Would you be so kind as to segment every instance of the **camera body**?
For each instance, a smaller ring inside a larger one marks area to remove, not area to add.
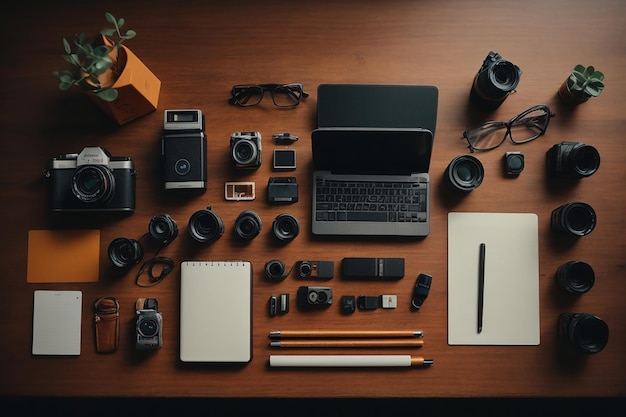
[[[297,263],[297,270],[299,278],[309,278],[328,279],[332,279],[334,275],[334,261],[317,261],[319,260],[312,261],[306,260],[302,260]]]
[[[207,138],[204,132],[205,127],[204,116],[200,110],[194,109],[181,109],[177,110],[165,110],[164,115],[163,133],[161,141],[162,171],[164,190],[175,190],[206,191],[207,183]]]
[[[294,203],[298,202],[298,185],[296,177],[270,177],[268,181],[267,193],[268,203]]]
[[[139,298],[136,303],[136,312],[137,316],[136,327],[136,349],[141,350],[156,350],[162,348],[162,316],[158,309],[158,301],[154,298]]]
[[[49,180],[51,209],[58,212],[73,211],[94,211],[133,212],[135,208],[136,173],[133,161],[128,157],[113,157],[103,147],[85,147],[79,154],[69,154],[51,159],[46,174]]]
[[[596,172],[600,164],[600,156],[598,150],[592,146],[582,143],[565,141],[554,145],[546,152],[546,161],[549,172],[557,176],[572,177],[580,178],[589,176]]]
[[[297,303],[300,308],[304,309],[326,307],[332,305],[332,291],[330,287],[314,286],[300,286],[297,291]]]
[[[230,138],[230,146],[231,158],[236,168],[255,169],[260,167],[262,160],[262,154],[261,133],[256,131],[254,132],[234,132]]]
[[[484,60],[474,79],[470,95],[470,100],[474,103],[482,107],[489,109],[494,109],[501,105],[505,98],[518,86],[522,71],[519,67],[506,60],[498,53],[490,51]]]

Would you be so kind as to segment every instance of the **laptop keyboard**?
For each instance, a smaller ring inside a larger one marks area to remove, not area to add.
[[[333,222],[350,221],[395,222],[426,222],[426,184],[415,181],[408,182],[362,181],[346,181],[317,178],[315,186],[316,190],[315,204],[316,210],[316,220]]]

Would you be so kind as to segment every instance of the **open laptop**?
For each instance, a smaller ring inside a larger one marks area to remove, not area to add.
[[[429,129],[414,128],[336,127],[332,128],[317,128],[312,133],[313,184],[312,211],[312,234],[317,235],[367,235],[390,236],[427,236],[430,229],[430,182],[428,173],[433,145],[433,134]]]

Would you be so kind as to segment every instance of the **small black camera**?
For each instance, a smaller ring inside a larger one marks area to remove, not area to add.
[[[261,136],[260,132],[234,132],[230,138],[230,144],[231,158],[234,163],[236,168],[256,169],[260,167],[262,160],[262,153]]]
[[[205,191],[207,184],[207,138],[204,132],[204,117],[201,111],[196,109],[184,109],[180,110],[165,110],[164,117],[163,132],[161,142],[162,164],[162,173],[165,190],[180,190]]]
[[[520,68],[505,59],[498,53],[490,51],[484,60],[474,79],[470,94],[470,100],[475,104],[488,109],[494,109],[500,106],[510,93],[514,91],[518,84],[522,73]]]
[[[547,151],[546,156],[547,167],[549,172],[557,176],[580,178],[589,176],[596,172],[600,164],[600,155],[596,148],[590,145],[581,143],[564,141],[559,144],[555,144]]]
[[[332,279],[334,275],[334,261],[314,261],[302,260],[297,263],[297,273],[300,278],[311,278],[328,279]]]
[[[267,193],[268,203],[294,203],[298,201],[298,184],[295,177],[270,177],[268,181]]]
[[[327,307],[332,305],[332,291],[330,287],[310,286],[300,286],[297,291],[297,303],[300,308],[304,309],[318,307]]]
[[[158,309],[158,300],[154,298],[139,298],[136,302],[136,313],[137,317],[136,326],[136,349],[141,350],[156,350],[162,348],[162,316]]]
[[[73,211],[133,212],[135,208],[135,200],[136,174],[133,161],[128,157],[112,157],[108,151],[100,147],[86,147],[78,154],[69,154],[51,159],[46,175],[50,183],[50,201],[51,209],[58,212]]]

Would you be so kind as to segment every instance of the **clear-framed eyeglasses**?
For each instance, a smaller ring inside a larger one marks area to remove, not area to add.
[[[294,107],[298,105],[302,99],[306,98],[309,94],[305,92],[301,83],[292,83],[288,84],[256,84],[236,85],[232,87],[230,103],[244,107],[248,107],[258,105],[263,99],[265,92],[269,92],[272,98],[274,105],[278,107],[285,108]]]
[[[467,140],[470,151],[485,151],[493,149],[499,146],[506,140],[507,136],[515,144],[520,144],[529,142],[537,138],[545,133],[549,124],[550,118],[556,116],[547,105],[537,105],[528,109],[506,122],[498,121],[489,121],[477,126],[467,129],[463,134],[463,139]]]

